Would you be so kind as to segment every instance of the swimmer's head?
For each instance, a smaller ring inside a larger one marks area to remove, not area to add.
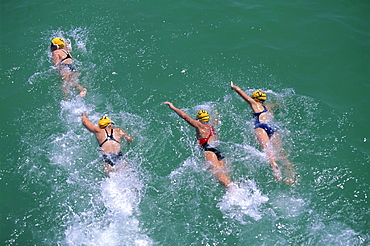
[[[251,96],[252,98],[253,99],[258,102],[262,102],[266,101],[266,94],[263,92],[259,90],[254,92],[253,92]]]
[[[114,123],[115,122],[111,121],[111,119],[105,116],[101,117],[98,123],[99,127],[103,129],[104,128],[105,128],[110,125],[114,125]]]
[[[197,118],[200,122],[208,122],[210,119],[209,113],[208,112],[204,110],[200,110],[200,112],[199,110],[196,116]]]
[[[65,46],[65,42],[62,38],[58,37],[53,39],[52,38],[51,43],[52,45],[57,47],[58,48],[64,48]]]

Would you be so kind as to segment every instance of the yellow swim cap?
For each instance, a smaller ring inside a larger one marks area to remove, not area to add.
[[[114,124],[111,120],[111,119],[105,116],[103,117],[101,117],[98,123],[98,124],[100,128],[104,128],[108,126],[109,125]]]
[[[200,110],[199,112],[198,110],[197,116],[196,116],[198,120],[200,120],[202,122],[208,122],[210,118],[209,115],[209,113],[208,112],[204,110]]]
[[[65,47],[65,41],[61,38],[58,37],[51,40],[52,45],[57,46],[58,48],[62,48]]]
[[[258,91],[253,92],[251,97],[255,100],[259,102],[267,101],[266,100],[266,94],[263,92],[258,90]]]

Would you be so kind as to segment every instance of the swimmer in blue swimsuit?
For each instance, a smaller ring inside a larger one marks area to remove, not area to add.
[[[100,119],[97,126],[92,123],[88,118],[86,114],[82,113],[82,124],[90,131],[94,133],[99,144],[99,146],[102,152],[104,164],[106,169],[106,173],[108,174],[113,171],[117,171],[125,166],[122,165],[123,159],[123,154],[121,151],[121,138],[127,139],[127,142],[132,143],[133,141],[132,137],[121,128],[111,128],[115,123],[105,116]]]
[[[271,147],[270,141],[274,136],[275,130],[268,122],[271,117],[271,114],[263,103],[266,99],[266,94],[261,91],[257,91],[253,92],[251,97],[249,96],[237,86],[235,86],[231,81],[231,88],[234,90],[251,106],[255,120],[255,124],[254,126],[255,130],[255,134],[259,143],[268,157],[271,166],[273,170],[273,175],[277,181],[281,181],[282,179],[278,164],[276,162],[276,158],[273,152],[272,145]]]
[[[269,112],[265,105],[262,105],[264,109],[264,110],[258,113],[253,113],[253,115],[255,119],[255,129],[260,128],[264,130],[265,130],[268,135],[268,136],[270,139],[275,132],[275,129],[273,127],[266,123],[261,123],[260,120],[260,115],[264,113],[269,113]]]
[[[52,53],[54,65],[58,68],[62,77],[63,83],[62,88],[63,86],[63,92],[66,98],[68,96],[70,87],[72,86],[76,88],[76,89],[80,91],[79,97],[85,97],[87,90],[78,83],[78,75],[77,71],[73,65],[72,66],[73,61],[72,57],[70,53],[71,49],[69,42],[64,41],[63,39],[58,37],[51,40],[51,46],[50,46]]]

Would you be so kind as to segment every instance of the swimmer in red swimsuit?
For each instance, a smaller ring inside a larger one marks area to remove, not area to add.
[[[228,189],[232,189],[237,188],[235,184],[231,182],[226,169],[225,162],[225,158],[217,148],[212,146],[212,144],[216,139],[216,135],[213,126],[208,124],[210,119],[209,114],[204,110],[200,110],[197,115],[197,121],[189,116],[183,111],[175,107],[172,103],[168,102],[164,102],[167,106],[174,111],[182,118],[195,128],[198,141],[199,144],[204,151],[204,155],[207,162],[210,163],[210,167],[214,175],[221,184]]]
[[[225,158],[219,150],[215,147],[213,147],[208,143],[211,137],[216,135],[215,131],[213,126],[209,126],[209,133],[208,137],[204,138],[198,138],[198,142],[202,150],[203,149],[205,151],[210,151],[214,153],[217,157],[218,161],[220,161],[224,159]],[[206,124],[208,125],[209,120],[209,116],[208,112],[204,110],[200,110],[197,114],[197,119],[204,124]]]

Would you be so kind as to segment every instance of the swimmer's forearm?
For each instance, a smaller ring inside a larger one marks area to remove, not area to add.
[[[195,120],[194,120],[183,111],[180,109],[176,108],[173,104],[169,102],[165,102],[164,104],[168,105],[177,115],[189,123],[191,126],[196,127],[196,124],[199,122]]]
[[[235,90],[238,94],[244,98],[245,93],[243,92],[239,86],[234,85],[232,81],[230,83],[231,89]]]
[[[132,137],[127,133],[123,131],[123,135],[126,140],[130,143],[133,143],[134,141]]]
[[[175,107],[173,107],[172,110],[176,112],[175,113],[179,115],[181,118],[186,119],[187,115],[183,110],[182,112],[182,110]]]
[[[249,103],[253,103],[254,102],[252,98],[245,93],[240,87],[235,85],[231,82],[231,88],[237,92],[243,99]]]
[[[181,117],[186,113],[181,110],[177,108],[170,102],[164,102],[164,104],[168,105],[170,109],[172,109],[174,111]]]
[[[95,125],[90,121],[85,113],[80,114],[82,115],[82,119],[81,122],[88,130],[92,132],[96,132]]]
[[[88,115],[87,117],[86,113],[83,113],[81,114],[82,118],[82,123],[84,123],[87,119],[88,121]]]

